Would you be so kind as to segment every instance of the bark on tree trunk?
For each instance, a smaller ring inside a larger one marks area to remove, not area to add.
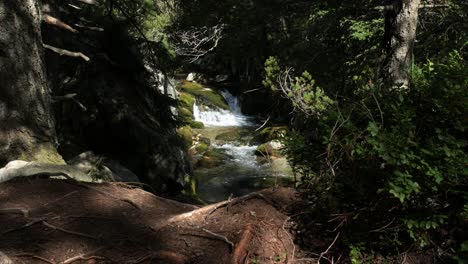
[[[28,160],[39,160],[63,164],[63,160],[57,152],[55,146],[56,138],[51,107],[51,98],[47,84],[43,56],[42,40],[40,31],[41,15],[40,6],[37,0],[31,0],[9,1],[0,1],[0,142],[0,165],[4,165],[6,162],[17,159]]]
[[[413,48],[416,36],[416,32],[418,20],[418,10],[421,0],[392,0],[392,8],[386,11],[385,18],[385,33],[384,42],[386,57],[384,62],[383,73],[384,81],[387,86],[393,89],[408,89],[411,77],[411,69],[413,57]]]

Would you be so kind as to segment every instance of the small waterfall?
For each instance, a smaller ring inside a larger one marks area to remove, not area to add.
[[[249,125],[248,118],[241,113],[241,109],[239,99],[227,91],[222,91],[221,93],[230,107],[231,111],[226,110],[222,109],[214,109],[206,107],[202,111],[196,101],[195,102],[193,110],[194,116],[196,121],[202,122],[207,126],[240,126]]]

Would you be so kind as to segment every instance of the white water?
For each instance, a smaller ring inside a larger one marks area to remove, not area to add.
[[[197,121],[203,122],[206,126],[216,126],[220,127],[233,126],[242,126],[249,125],[248,117],[244,116],[241,112],[240,104],[238,98],[234,96],[227,91],[222,91],[221,94],[225,99],[229,106],[231,111],[226,110],[222,109],[213,109],[206,107],[202,111],[195,100],[195,102],[193,111],[196,122]]]

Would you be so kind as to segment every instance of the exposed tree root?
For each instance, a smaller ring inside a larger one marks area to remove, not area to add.
[[[247,249],[252,238],[252,234],[253,230],[252,223],[251,225],[250,223],[246,225],[245,229],[241,238],[235,249],[231,259],[231,264],[240,264],[244,263],[244,261],[247,255]]]
[[[32,254],[28,253],[24,253],[22,254],[18,254],[11,256],[14,257],[27,257],[35,259],[42,261],[46,263],[53,264],[57,264],[54,262],[39,256]]]
[[[168,264],[183,264],[188,263],[188,259],[184,256],[170,251],[157,251],[157,252],[150,254],[135,261],[131,262],[128,263],[133,264],[138,264],[144,262],[148,260],[157,259],[163,260]]]
[[[43,220],[42,223],[44,225],[52,229],[60,231],[65,233],[74,235],[79,236],[96,240],[100,239],[97,237],[82,233],[68,230],[60,227],[58,227],[47,222],[48,221]]]
[[[106,257],[96,256],[92,255],[94,254],[101,250],[105,248],[106,247],[101,247],[97,249],[85,254],[80,254],[76,256],[70,258],[60,263],[63,264],[68,264],[81,260],[86,260],[95,259],[104,260],[105,258]]]

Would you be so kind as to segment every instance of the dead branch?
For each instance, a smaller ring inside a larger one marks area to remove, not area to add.
[[[196,61],[202,57],[213,51],[218,45],[223,36],[223,31],[225,26],[223,24],[210,27],[195,28],[188,30],[175,32],[173,38],[176,44],[175,51],[178,55],[188,58],[190,63],[192,63]]]
[[[79,24],[74,24],[74,26],[81,28],[90,30],[95,31],[103,32],[104,30],[103,28],[97,27],[86,26]]]
[[[40,260],[46,263],[53,264],[55,264],[55,262],[51,261],[39,256],[29,253],[21,253],[23,254],[18,254],[11,256],[14,257],[29,257],[35,259]]]
[[[78,232],[72,231],[56,226],[49,223],[45,220],[41,220],[42,224],[52,229],[60,231],[64,233],[70,234],[87,238],[94,239],[94,240],[98,240],[99,238],[94,236]]]
[[[217,238],[218,238],[223,241],[230,245],[230,249],[234,248],[234,243],[229,240],[226,236],[223,236],[219,234],[217,234],[207,229],[203,228],[202,227],[202,231],[203,231]]]
[[[46,14],[42,16],[45,23],[70,31],[74,33],[77,33],[78,31],[69,25],[63,22],[56,18]]]
[[[51,46],[47,44],[43,44],[43,47],[52,51],[62,56],[79,57],[86,61],[90,61],[90,58],[80,52],[74,52],[63,49],[58,48]]]
[[[84,3],[92,5],[96,5],[97,3],[97,1],[95,0],[77,0],[83,3]]]
[[[333,246],[337,240],[340,234],[340,232],[338,232],[334,240],[333,241],[325,251],[321,253],[317,261],[317,264],[320,264],[320,260],[325,257],[323,256],[326,255],[328,252]]]
[[[29,210],[28,210],[24,208],[1,208],[0,210],[0,214],[22,214],[23,216],[23,217],[27,218],[29,214]]]
[[[66,5],[77,10],[81,10],[81,8],[75,5],[71,4],[68,4]]]
[[[252,238],[252,233],[253,229],[252,224],[248,223],[246,226],[242,236],[234,251],[231,261],[231,264],[240,264],[244,263],[244,260],[247,254],[246,252],[249,244]]]
[[[76,103],[83,111],[87,111],[87,108],[79,101],[76,98],[78,94],[74,93],[70,93],[72,94],[68,94],[61,96],[53,96],[52,99],[52,103],[55,103],[63,101],[70,100]]]
[[[254,192],[241,197],[235,198],[231,200],[224,201],[197,209],[189,212],[174,216],[167,221],[170,223],[181,221],[195,216],[206,215],[205,220],[215,211],[220,208],[224,207],[228,205],[233,205],[255,198],[264,199],[264,196],[257,192]]]

